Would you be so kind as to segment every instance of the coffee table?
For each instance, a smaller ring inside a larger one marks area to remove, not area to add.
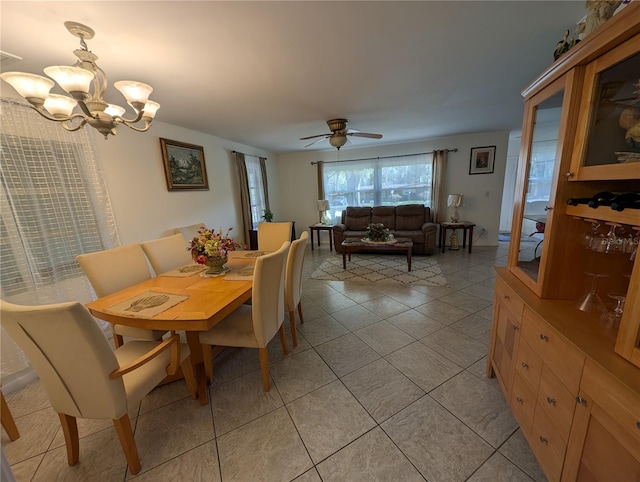
[[[382,242],[368,242],[355,238],[346,238],[341,244],[343,251],[343,269],[346,269],[347,254],[348,256],[348,260],[351,261],[351,253],[356,252],[378,252],[382,251],[387,252],[397,251],[406,252],[407,259],[408,271],[411,271],[411,264],[413,243],[411,239],[407,238],[396,238],[394,243]]]

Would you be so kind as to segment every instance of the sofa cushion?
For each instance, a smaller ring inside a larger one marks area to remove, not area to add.
[[[377,206],[372,208],[371,223],[382,223],[387,229],[394,230],[396,227],[396,220],[395,222],[396,214],[396,208],[393,206]]]
[[[425,206],[418,204],[412,204],[410,205],[402,205],[396,206],[396,230],[420,230],[423,224],[429,220],[425,220]]]
[[[347,207],[346,210],[344,223],[349,230],[363,231],[367,229],[368,224],[370,224],[371,220],[371,207]]]

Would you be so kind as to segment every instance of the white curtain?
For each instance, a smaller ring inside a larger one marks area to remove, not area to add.
[[[43,119],[29,107],[14,99],[2,99],[0,105],[0,118],[2,122],[0,158],[0,286],[3,299],[17,304],[34,305],[72,301],[86,302],[96,298],[92,288],[75,259],[78,254],[105,249],[120,244],[108,194],[98,162],[94,135],[88,127],[76,132],[68,132],[56,123]],[[13,376],[22,375],[29,369],[25,356],[3,330],[1,341],[1,369],[4,386]]]

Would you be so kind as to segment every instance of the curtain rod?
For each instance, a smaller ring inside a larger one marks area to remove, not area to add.
[[[321,162],[326,163],[337,163],[359,161],[370,160],[383,159],[394,158],[407,157],[427,154],[431,154],[433,151],[425,152],[421,153],[400,155],[389,156],[375,157],[369,158],[351,159],[347,160],[327,161],[311,161],[310,165],[315,165]],[[448,149],[449,152],[456,152],[458,151],[457,147],[452,149]]]

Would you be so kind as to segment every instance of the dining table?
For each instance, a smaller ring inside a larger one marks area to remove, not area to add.
[[[195,264],[175,269],[85,304],[94,317],[110,323],[153,330],[184,331],[191,354],[191,360],[198,383],[198,399],[203,406],[208,401],[206,379],[204,371],[202,348],[199,339],[199,333],[210,329],[251,298],[253,281],[253,267],[258,256],[266,253],[254,251],[238,251],[229,253],[229,259],[225,266],[229,269],[221,275],[204,275],[204,267]]]

